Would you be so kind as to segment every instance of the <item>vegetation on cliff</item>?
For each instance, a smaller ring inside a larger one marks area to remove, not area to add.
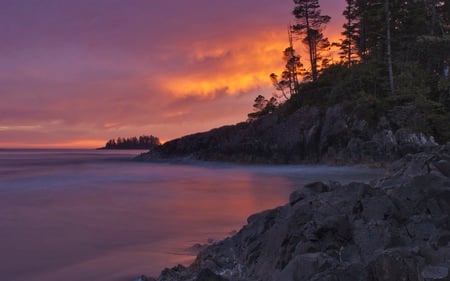
[[[408,124],[408,129],[434,136],[438,142],[444,143],[450,140],[450,80],[449,76],[450,56],[450,4],[446,1],[427,0],[423,1],[369,1],[347,0],[347,6],[343,14],[347,20],[343,27],[342,40],[331,45],[340,47],[341,62],[330,64],[329,58],[323,50],[330,45],[322,33],[323,26],[329,21],[329,17],[321,15],[318,1],[296,0],[293,13],[298,21],[292,28],[294,39],[298,39],[307,46],[309,53],[309,67],[299,68],[302,61],[292,48],[292,40],[285,52],[286,68],[276,85],[276,89],[283,92],[278,101],[260,96],[255,100],[254,112],[249,114],[250,121],[275,112],[285,116],[292,114],[303,106],[314,105],[325,109],[340,102],[352,102],[354,108],[359,108],[364,112],[366,121],[375,121],[381,117],[388,115],[390,111],[405,107],[413,107],[416,117],[421,114],[421,120],[413,124]],[[296,79],[291,76],[302,76],[304,81],[295,84],[289,98],[283,103],[284,94]]]

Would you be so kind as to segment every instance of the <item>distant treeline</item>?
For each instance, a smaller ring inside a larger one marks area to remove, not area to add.
[[[107,142],[103,148],[104,149],[151,149],[157,146],[161,145],[159,138],[151,135],[150,136],[130,137],[126,138],[120,137],[116,139],[112,139]]]

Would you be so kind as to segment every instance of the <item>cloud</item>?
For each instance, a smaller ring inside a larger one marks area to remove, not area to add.
[[[259,31],[250,35],[235,34],[235,38],[230,38],[226,40],[217,40],[210,42],[202,42],[194,44],[186,52],[184,60],[178,59],[170,63],[175,63],[179,66],[173,71],[168,70],[163,72],[163,75],[158,75],[149,79],[150,83],[156,83],[163,86],[164,90],[179,98],[188,95],[199,95],[205,97],[213,97],[219,90],[232,95],[270,86],[269,74],[282,68],[281,52],[286,46],[284,35],[273,31]]]

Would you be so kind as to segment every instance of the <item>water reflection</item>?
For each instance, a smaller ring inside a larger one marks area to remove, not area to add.
[[[3,162],[0,166],[0,274],[5,280],[63,280],[92,281],[130,280],[138,274],[157,275],[162,268],[180,263],[188,264],[194,258],[185,250],[196,243],[204,243],[209,239],[220,239],[243,226],[250,214],[285,203],[290,192],[296,187],[312,180],[340,178],[348,180],[368,179],[376,176],[377,172],[363,169],[345,168],[288,166],[284,167],[258,166],[152,164],[123,161],[130,158],[125,154],[108,156],[104,153],[66,152],[50,152],[28,155],[22,153],[16,156],[10,153],[7,157],[23,164],[10,167]],[[1,172],[7,169],[14,172],[5,176]],[[6,156],[0,153],[0,160]]]

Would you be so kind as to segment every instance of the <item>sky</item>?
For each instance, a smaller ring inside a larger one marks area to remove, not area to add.
[[[279,73],[283,70],[282,51],[288,46],[287,27],[296,22],[291,13],[294,6],[293,0],[29,0],[0,0],[0,148],[40,147],[95,148],[103,145],[108,139],[152,134],[165,141],[189,134],[244,121],[252,110],[253,100],[260,94],[270,98],[275,91],[268,76],[272,73]],[[333,17],[324,33],[331,39],[336,39],[341,29],[345,0],[321,0],[322,13]],[[296,42],[296,49],[302,51],[304,47]],[[307,62],[305,55],[301,61]]]

